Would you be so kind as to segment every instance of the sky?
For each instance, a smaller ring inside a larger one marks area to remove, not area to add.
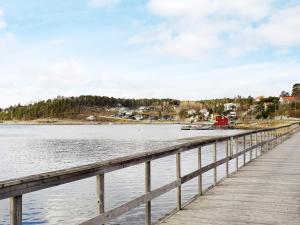
[[[25,0],[0,0],[0,107],[6,107],[20,103],[25,104],[58,96],[101,95],[119,97],[142,98],[174,98],[184,100],[194,100],[226,97],[269,95],[278,96],[282,90],[291,91],[292,85],[300,82],[300,0],[86,0]]]

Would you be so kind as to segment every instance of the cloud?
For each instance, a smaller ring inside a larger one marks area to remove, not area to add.
[[[102,95],[121,97],[148,98],[157,97],[198,100],[202,99],[228,97],[233,97],[239,94],[244,96],[269,95],[278,95],[282,89],[289,91],[293,84],[299,81],[300,73],[300,63],[295,61],[285,61],[281,62],[275,61],[267,63],[247,64],[239,66],[229,66],[198,71],[187,71],[183,68],[173,66],[169,67],[161,66],[151,67],[148,69],[140,68],[114,67],[100,62],[96,65],[85,63],[79,60],[70,58],[62,61],[42,62],[42,60],[23,61],[17,60],[15,64],[0,63],[0,74],[7,75],[0,84],[1,91],[0,102],[0,107],[4,107],[21,102],[23,104],[39,100],[56,97],[58,95],[71,96],[75,96],[87,94]]]
[[[270,17],[268,21],[256,30],[262,35],[262,37],[269,41],[270,44],[274,46],[284,47],[288,47],[295,46],[300,44],[300,4],[299,6],[287,8],[287,9],[280,10],[276,13]]]
[[[2,35],[0,35],[0,51],[3,48],[15,43],[16,42],[16,38],[14,34],[12,33],[6,32]]]
[[[137,34],[130,39],[130,42],[138,44],[145,44],[153,50],[170,55],[188,58],[197,59],[210,54],[216,54],[223,50],[227,54],[235,56],[247,53],[253,51],[257,51],[269,45],[277,49],[284,47],[289,48],[299,45],[300,39],[300,4],[291,6],[290,5],[277,7],[274,0],[225,0],[221,1],[217,0],[150,0],[148,7],[149,11],[154,15],[160,17],[160,22],[149,25],[146,23],[137,30]]]
[[[4,28],[5,28],[6,24],[3,18],[4,14],[4,12],[2,8],[0,8],[0,30]]]
[[[88,0],[88,5],[92,7],[99,8],[110,8],[114,7],[119,4],[120,0]]]

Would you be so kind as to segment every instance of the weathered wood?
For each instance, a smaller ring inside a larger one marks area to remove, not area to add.
[[[10,198],[10,225],[22,225],[22,196],[15,196]]]
[[[198,149],[198,169],[201,169],[202,167],[202,151],[200,146]],[[198,194],[201,195],[202,195],[202,175],[201,173],[198,177]]]
[[[217,159],[217,143],[216,141],[213,145],[213,162],[216,163]],[[215,166],[214,169],[214,185],[218,184],[217,183],[217,166]]]
[[[239,151],[239,147],[238,138],[236,140],[236,155],[237,153],[236,162],[236,171],[238,171],[239,167],[239,156],[238,155]]]
[[[171,216],[159,224],[166,225],[179,225],[183,224],[192,225],[211,225],[215,224],[230,225],[237,224],[242,225],[283,224],[296,225],[300,224],[300,201],[299,203],[300,195],[299,189],[300,185],[300,152],[298,147],[300,144],[300,133],[297,134],[282,144],[276,147],[276,151],[271,151],[254,160],[246,166],[242,168],[229,179],[226,179],[217,186],[188,205],[181,211]]]
[[[250,146],[254,145],[253,144],[253,138],[251,133],[250,138]],[[251,148],[250,155],[250,162],[252,159],[252,150]]]
[[[105,209],[105,205],[104,200],[105,202],[104,195],[104,174],[100,174],[96,176],[96,184],[97,200],[97,210],[98,214],[99,214],[103,213]]]
[[[243,139],[243,148],[244,152],[243,157],[243,165],[247,164],[246,163],[246,150],[245,152],[246,148],[246,136],[244,136]]]
[[[176,155],[176,175],[177,179],[180,179],[181,177],[181,155],[182,154],[178,153]],[[181,186],[180,184],[177,188],[177,210],[180,210],[181,208]]]
[[[229,142],[227,139],[226,144],[226,149],[225,147],[226,155],[226,160],[227,158],[226,163],[226,177],[230,176],[229,175],[229,159],[228,155],[230,154],[228,154],[229,148],[228,146]]]
[[[233,140],[234,140],[232,136],[230,139],[230,156],[234,155],[233,154]]]
[[[145,193],[147,193],[151,192],[151,165],[150,161],[149,161],[145,163]],[[151,201],[147,201],[145,205],[145,224],[147,225],[151,225]]]
[[[255,143],[257,146],[258,142],[258,135],[256,132],[255,137]],[[257,158],[258,154],[258,149],[256,146],[255,151],[255,158]]]
[[[188,174],[181,177],[181,182],[182,184],[185,183],[190,180],[216,167],[217,166],[224,164],[228,159],[224,158],[224,159],[219,160],[215,163],[210,164],[203,167],[202,168],[192,172]]]
[[[94,225],[105,224],[112,220],[129,211],[159,196],[170,191],[171,190],[181,185],[181,181],[180,179],[171,183],[147,193],[124,204],[106,212],[89,220],[82,223],[80,224],[83,225]]]

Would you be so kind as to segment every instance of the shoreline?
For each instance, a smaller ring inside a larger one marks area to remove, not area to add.
[[[81,120],[59,119],[40,119],[38,120],[32,120],[24,121],[20,120],[0,121],[0,126],[3,125],[95,125],[134,125],[173,125],[178,124],[176,125],[181,125],[188,124],[184,121],[134,121],[129,120],[109,121],[89,121]],[[242,121],[236,124],[233,129],[243,129],[250,130],[268,128],[276,127],[289,124],[293,122],[298,122],[295,120],[255,120],[251,121]]]
[[[0,121],[0,126],[3,125],[164,125],[181,124],[185,124],[185,122],[183,121],[126,121],[110,122],[92,121],[72,120],[46,120],[48,121],[42,120],[32,120],[28,121]]]

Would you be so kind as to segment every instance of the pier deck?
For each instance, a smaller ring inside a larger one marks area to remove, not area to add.
[[[300,225],[300,133],[298,132],[293,136],[282,144],[241,168],[238,172],[233,174],[218,185],[161,223],[164,225],[220,225],[236,225],[234,224],[242,225],[246,224],[273,225],[277,224],[286,225]]]

